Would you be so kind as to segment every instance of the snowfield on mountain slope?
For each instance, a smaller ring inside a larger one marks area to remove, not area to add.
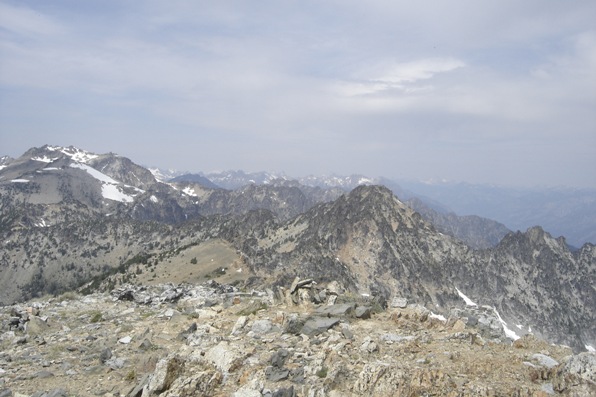
[[[89,166],[85,164],[77,163],[72,163],[70,167],[84,170],[96,179],[102,182],[102,194],[104,198],[111,200],[129,203],[134,201],[134,196],[124,193],[121,189],[122,184],[112,178]],[[141,193],[145,192],[143,190],[136,188],[132,188]]]

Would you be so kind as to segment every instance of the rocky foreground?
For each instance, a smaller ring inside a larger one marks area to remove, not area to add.
[[[311,280],[296,280],[288,289],[242,292],[233,287],[212,282],[201,285],[122,286],[112,291],[83,296],[70,292],[59,297],[0,308],[0,397],[17,396],[235,396],[239,397],[266,396],[487,396],[596,396],[596,355],[592,353],[573,354],[569,348],[551,345],[528,334],[514,342],[506,338],[498,318],[487,308],[462,308],[452,310],[449,318],[434,314],[427,309],[398,298],[388,303],[345,293],[337,282],[322,286]]]

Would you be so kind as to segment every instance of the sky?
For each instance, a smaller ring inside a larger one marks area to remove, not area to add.
[[[30,148],[46,144],[77,147],[96,153],[115,152],[139,164],[194,172],[228,170],[283,172],[290,176],[363,174],[372,177],[495,184],[505,186],[547,186],[596,187],[596,1],[493,0],[414,1],[379,0],[225,1],[132,0],[0,1],[0,155],[19,156]]]

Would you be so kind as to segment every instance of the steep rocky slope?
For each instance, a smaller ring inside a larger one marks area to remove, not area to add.
[[[593,327],[595,322],[593,285],[596,278],[593,246],[588,244],[576,253],[570,252],[564,241],[554,239],[538,227],[523,233],[512,233],[495,249],[475,252],[456,240],[437,231],[419,215],[403,204],[387,188],[372,186],[359,188],[331,203],[319,205],[278,227],[270,228],[257,238],[242,234],[243,251],[252,270],[269,282],[285,283],[294,276],[307,277],[314,275],[326,281],[340,279],[356,293],[388,297],[402,296],[441,310],[463,302],[460,294],[465,294],[479,305],[490,305],[501,315],[509,328],[520,336],[530,329],[549,339],[581,349],[586,345],[594,346],[596,336]]]

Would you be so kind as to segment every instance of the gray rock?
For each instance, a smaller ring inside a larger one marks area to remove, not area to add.
[[[296,335],[300,334],[305,322],[306,321],[298,316],[299,314],[291,313],[288,317],[283,327],[283,333],[287,333]]]
[[[542,385],[541,390],[550,395],[554,395],[555,393],[552,383],[546,383]]]
[[[540,365],[547,368],[553,368],[559,365],[557,361],[550,357],[546,355],[542,354],[535,354],[532,356],[532,360],[536,362]]]
[[[139,397],[141,394],[145,386],[148,385],[150,379],[150,375],[146,374],[140,381],[127,395],[127,397]]]
[[[43,379],[51,377],[55,376],[54,375],[52,372],[44,370],[43,370],[35,373],[34,376],[36,378]]]
[[[9,389],[5,389],[1,391],[0,392],[0,397],[12,397],[13,395],[12,391]]]
[[[399,335],[392,333],[387,333],[380,336],[380,339],[388,343],[397,343],[401,342],[414,340],[416,338],[413,336],[405,336]]]
[[[251,330],[254,334],[258,335],[262,335],[268,333],[272,331],[273,326],[271,321],[267,319],[262,319],[264,320],[258,320],[254,321]]]
[[[578,376],[589,381],[596,383],[596,355],[592,353],[586,352],[581,353],[571,357],[564,367],[565,370],[570,373]]]
[[[123,358],[112,358],[103,363],[108,367],[115,370],[120,369],[124,367],[126,362]]]
[[[341,326],[341,331],[343,336],[347,339],[353,340],[354,339],[354,335],[350,328],[349,324],[345,323],[342,323]]]
[[[217,345],[208,350],[205,355],[205,358],[216,366],[221,371],[225,373],[233,371],[239,366],[243,359],[244,353],[237,348],[232,346],[226,341],[222,341]]]
[[[273,354],[270,359],[270,363],[272,367],[278,368],[282,368],[290,354],[288,350],[286,349],[280,349],[274,353]]]
[[[373,341],[370,337],[366,337],[362,344],[361,343],[360,349],[362,352],[371,353],[378,351],[378,347],[377,343]]]
[[[344,304],[339,304],[328,306],[324,306],[317,309],[315,313],[319,315],[325,315],[329,317],[338,317],[347,316],[351,315],[354,311],[356,307],[356,303],[346,303]]]
[[[281,369],[270,366],[268,367],[267,367],[265,371],[265,375],[267,379],[268,380],[272,382],[276,382],[287,379],[289,377],[290,371],[287,369]]]
[[[290,294],[292,294],[299,289],[305,286],[309,285],[313,283],[313,280],[311,279],[300,280],[299,278],[295,278],[290,288]]]
[[[248,316],[240,316],[237,320],[233,328],[231,333],[232,335],[236,335],[240,334],[242,329],[246,326],[248,320]]]
[[[153,348],[153,345],[150,340],[146,339],[144,339],[139,346],[139,349],[145,351],[149,350]]]
[[[272,397],[295,397],[296,395],[295,391],[293,386],[291,386],[287,388],[283,388],[279,389],[272,393]]]
[[[354,316],[357,318],[362,319],[369,319],[371,318],[372,308],[367,306],[357,306],[354,312]]]
[[[407,299],[402,297],[396,297],[392,299],[390,306],[393,308],[406,308],[408,303]]]
[[[100,354],[100,362],[103,363],[104,363],[112,357],[112,352],[110,348],[105,348]]]
[[[27,324],[27,333],[32,336],[38,336],[42,334],[47,330],[49,329],[49,325],[44,321],[40,318],[35,316],[31,316]]]
[[[146,389],[143,392],[143,396],[157,395],[167,390],[183,371],[185,363],[182,359],[176,356],[175,356],[162,359],[158,362],[149,382]]]
[[[312,317],[305,322],[300,332],[308,336],[315,336],[320,334],[326,331],[334,326],[340,322],[340,318],[328,317]]]
[[[126,336],[119,339],[118,342],[122,344],[128,344],[132,341],[132,337],[128,336]]]
[[[68,395],[67,391],[66,390],[61,388],[56,388],[58,389],[54,389],[42,395],[42,397],[67,397]]]

